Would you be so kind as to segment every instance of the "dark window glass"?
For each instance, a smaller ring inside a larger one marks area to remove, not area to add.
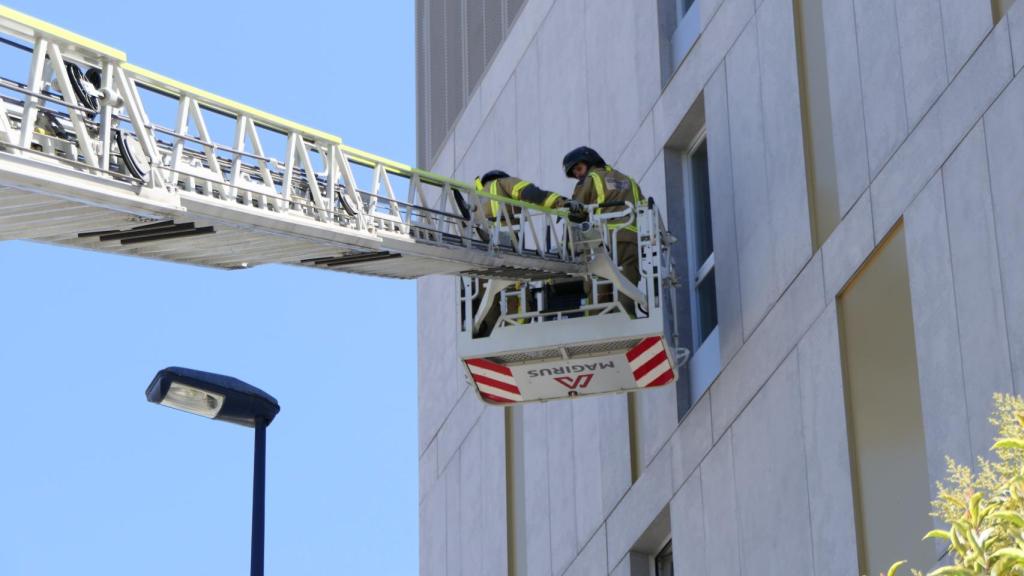
[[[699,309],[699,319],[700,341],[703,342],[710,334],[717,325],[717,309],[715,279],[715,273],[713,268],[698,286],[697,291],[697,298]]]
[[[710,188],[708,170],[708,161],[706,140],[691,154],[691,166],[693,190],[693,203],[695,231],[694,232],[695,249],[698,269],[713,252],[713,243],[710,198]]]

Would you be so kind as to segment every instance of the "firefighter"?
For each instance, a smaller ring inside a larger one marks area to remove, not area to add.
[[[544,208],[559,208],[568,200],[555,193],[546,191],[527,181],[513,177],[501,170],[492,170],[475,179],[476,189],[495,197],[502,197],[518,200]],[[495,221],[502,212],[502,202],[493,198],[483,203],[483,214],[489,221]],[[497,301],[488,311],[480,333],[485,335],[490,333],[500,315],[499,305]],[[499,221],[499,227],[507,225],[515,225],[517,221],[516,216],[523,211],[521,207],[508,204],[504,206],[506,221]],[[518,295],[510,296],[507,302],[511,311],[525,312],[525,305],[533,302],[527,293],[529,303],[521,302]],[[519,289],[520,285],[516,283],[515,288]]]
[[[579,220],[587,218],[584,205],[623,201],[630,202],[635,211],[644,199],[638,185],[634,179],[614,169],[592,148],[581,146],[570,151],[563,159],[563,168],[567,177],[578,179],[572,199],[563,205],[570,210],[570,219]],[[616,243],[617,263],[625,278],[635,285],[640,283],[638,239],[636,222],[626,217],[609,221],[608,228]],[[597,207],[595,213],[600,214],[603,208]],[[627,311],[631,311],[632,306],[627,305]]]
[[[529,203],[545,208],[558,208],[567,200],[555,193],[543,190],[531,183],[511,176],[502,170],[491,170],[476,179],[476,189],[494,196],[504,197]],[[487,219],[494,221],[500,212],[501,208],[501,202],[495,198],[484,206],[484,213]],[[522,211],[518,206],[506,205],[509,222],[514,222],[513,215]]]

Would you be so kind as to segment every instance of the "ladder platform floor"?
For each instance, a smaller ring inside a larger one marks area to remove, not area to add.
[[[217,268],[240,269],[274,262],[377,276],[408,279],[437,274],[514,278],[546,278],[582,272],[578,265],[537,256],[509,253],[476,241],[466,243],[458,236],[430,231],[411,232],[379,228],[368,232],[336,222],[323,222],[295,210],[275,211],[205,194],[179,190],[151,190],[101,174],[90,174],[50,159],[0,150],[0,240],[22,239]],[[132,235],[126,239],[103,239],[101,232],[124,232],[163,221],[178,226],[166,234]]]

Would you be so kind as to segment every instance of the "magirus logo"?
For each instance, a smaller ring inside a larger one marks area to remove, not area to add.
[[[569,364],[552,368],[534,369],[528,370],[527,374],[531,378],[546,376],[556,376],[578,374],[585,372],[594,372],[600,370],[615,369],[615,361],[602,361],[600,362],[573,364]]]

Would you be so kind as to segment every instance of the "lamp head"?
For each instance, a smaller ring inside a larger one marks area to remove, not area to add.
[[[233,377],[180,367],[169,367],[159,371],[145,392],[148,401],[213,419],[226,421],[254,428],[259,420],[268,426],[280,410],[279,404],[272,396],[261,390]]]

